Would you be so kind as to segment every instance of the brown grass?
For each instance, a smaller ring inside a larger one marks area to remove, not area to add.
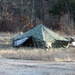
[[[66,62],[71,61],[75,61],[75,49],[73,48],[55,48],[57,49],[53,48],[49,49],[44,49],[30,48],[13,48],[12,45],[12,38],[16,36],[16,34],[12,34],[6,33],[8,34],[4,33],[1,33],[0,36],[0,57],[2,58],[6,58],[19,59],[32,60],[36,60],[51,61],[59,61],[57,62],[62,61],[68,61]]]
[[[8,49],[4,49],[0,50],[0,57],[5,58],[19,59],[32,60],[38,60],[51,61],[59,61],[57,62],[62,61],[68,61],[66,62],[70,61],[74,61],[75,60],[74,56],[75,58],[74,52],[75,52],[73,48],[72,50],[66,49],[66,51],[63,47],[63,49],[59,48],[61,49],[52,49],[48,50],[40,49],[32,48],[34,49],[28,48],[22,48],[18,49],[12,48],[6,48]]]

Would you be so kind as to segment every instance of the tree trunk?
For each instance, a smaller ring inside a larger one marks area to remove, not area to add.
[[[31,18],[31,22],[32,22],[35,28],[36,24],[36,1],[35,0],[31,0],[32,4],[31,2],[32,6],[32,11]]]

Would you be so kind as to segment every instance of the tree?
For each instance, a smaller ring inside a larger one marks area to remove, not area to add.
[[[53,15],[54,16],[59,16],[59,21],[57,21],[62,23],[58,23],[62,26],[63,30],[64,31],[67,33],[71,32],[70,28],[73,29],[74,29],[74,23],[73,23],[75,20],[75,15],[74,17],[75,13],[75,0],[57,0],[57,2],[54,2],[56,3],[52,6],[53,7],[49,9],[49,13]],[[65,19],[65,20],[64,21],[64,19]],[[73,20],[74,20],[74,21],[73,22]]]
[[[32,22],[35,28],[36,24],[36,0],[31,0],[31,7],[32,5],[31,12],[31,22]]]

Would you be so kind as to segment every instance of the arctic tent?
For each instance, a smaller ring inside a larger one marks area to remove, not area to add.
[[[42,48],[46,48],[49,47],[47,48],[52,47],[62,47],[67,46],[68,42],[68,40],[56,33],[51,30],[43,25],[44,24],[41,24],[37,26],[26,32],[21,35],[17,36],[13,39],[13,46],[16,47],[22,46],[29,47],[35,47]]]

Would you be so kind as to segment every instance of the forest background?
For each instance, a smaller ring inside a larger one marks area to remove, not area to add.
[[[75,0],[0,0],[0,32],[24,32],[34,27],[34,26],[39,24],[42,23],[47,27],[48,27],[54,31],[58,32],[59,33],[68,34],[68,35],[75,34]]]

